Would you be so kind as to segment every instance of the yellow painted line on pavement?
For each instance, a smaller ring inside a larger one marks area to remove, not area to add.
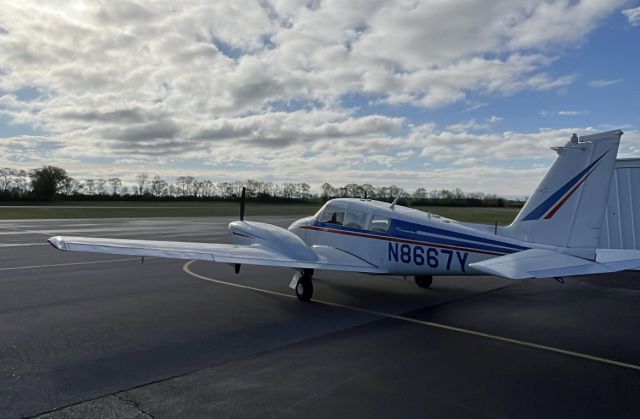
[[[312,299],[313,302],[325,305],[373,315],[420,325],[493,340],[554,353],[620,367],[640,371],[640,365],[632,364],[601,357],[554,347],[521,340],[482,332],[458,327],[445,324],[426,321],[403,316],[371,310],[361,308],[317,299]],[[194,260],[185,263],[182,270],[189,275],[203,280],[223,285],[250,290],[266,294],[279,296],[287,298],[298,299],[293,295],[219,280],[198,274],[190,270],[190,265],[196,261]]]

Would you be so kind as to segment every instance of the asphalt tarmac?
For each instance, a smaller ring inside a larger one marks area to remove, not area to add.
[[[515,282],[493,277],[437,277],[431,290],[420,289],[407,279],[316,271],[314,302],[301,304],[288,287],[292,270],[243,266],[239,276],[228,265],[149,258],[142,265],[138,259],[119,256],[59,252],[45,243],[47,237],[57,234],[186,241],[227,242],[227,218],[0,221],[0,418],[33,417],[239,417],[638,417],[640,406],[640,271],[567,279],[564,285],[552,279]],[[259,220],[286,226],[293,220],[288,217],[265,217]]]

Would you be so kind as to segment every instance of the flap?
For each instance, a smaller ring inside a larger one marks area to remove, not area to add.
[[[553,251],[540,249],[530,249],[524,251],[483,261],[470,264],[470,267],[492,275],[496,275],[512,279],[538,278],[559,277],[602,273],[616,271],[607,266],[596,262]]]

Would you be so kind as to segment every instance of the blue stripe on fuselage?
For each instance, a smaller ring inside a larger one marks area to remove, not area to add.
[[[526,250],[529,248],[518,245],[471,235],[424,225],[396,220],[391,220],[391,224],[388,232],[373,231],[333,224],[316,222],[315,225],[319,227],[328,228],[348,232],[368,234],[387,237],[390,239],[402,239],[425,243],[425,244],[450,246],[466,248],[470,251],[474,250],[505,254],[514,253],[522,250]],[[470,242],[455,240],[455,238],[473,241],[476,243]],[[428,232],[432,234],[417,234],[417,230],[424,233]],[[447,237],[432,235],[436,234]]]
[[[401,221],[399,220],[392,220],[391,227],[392,228],[396,227],[405,230],[412,230],[431,233],[465,240],[469,240],[487,244],[497,245],[498,246],[513,249],[520,251],[529,249],[528,247],[487,238],[475,236],[468,234],[425,225]],[[413,233],[415,236],[420,237],[425,235],[421,234]]]
[[[396,220],[391,220],[391,225],[389,230],[394,237],[403,238],[420,241],[427,241],[431,243],[453,246],[503,253],[514,253],[528,248],[521,246],[490,239],[479,237],[444,229]],[[432,233],[430,234],[418,234],[417,231]],[[456,240],[457,238],[476,242],[471,242]],[[437,236],[432,234],[439,234]]]

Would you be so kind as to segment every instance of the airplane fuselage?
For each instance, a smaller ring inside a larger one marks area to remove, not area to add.
[[[480,274],[468,265],[475,262],[524,250],[531,248],[517,240],[499,236],[435,215],[404,207],[389,208],[389,204],[377,201],[354,199],[336,199],[328,202],[315,216],[296,221],[288,228],[310,246],[329,246],[342,250],[386,271],[390,275],[443,275]]]

